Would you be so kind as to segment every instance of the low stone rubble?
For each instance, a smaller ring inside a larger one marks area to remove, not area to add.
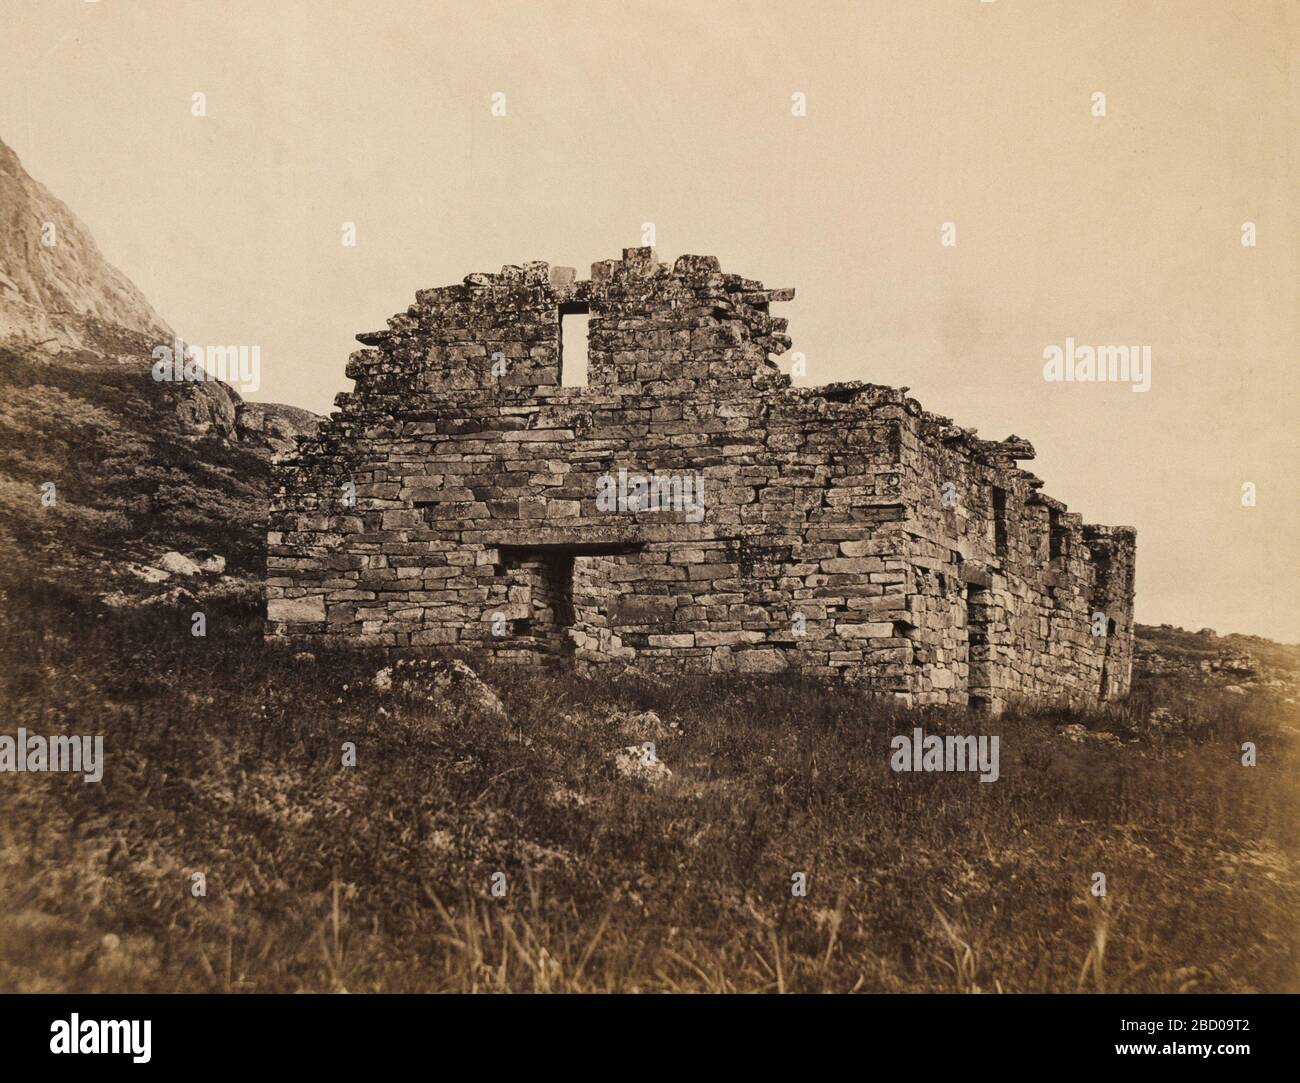
[[[1124,742],[1120,737],[1111,732],[1090,730],[1081,724],[1075,723],[1058,728],[1057,735],[1075,743],[1094,743],[1122,747]]]
[[[172,575],[191,576],[197,576],[202,572],[198,563],[178,552],[172,551],[162,554],[158,559],[156,567]]]
[[[630,713],[619,712],[611,717],[617,733],[625,739],[641,742],[661,742],[682,736],[682,725],[676,719],[665,723],[654,710]]]
[[[459,659],[403,658],[378,671],[371,680],[375,692],[434,703],[450,699],[464,705],[474,712],[496,721],[506,721],[507,713],[500,699],[469,665]]]
[[[641,782],[652,788],[657,788],[672,778],[672,771],[649,749],[641,745],[629,745],[615,751],[612,755],[612,760],[616,773],[621,777]]]

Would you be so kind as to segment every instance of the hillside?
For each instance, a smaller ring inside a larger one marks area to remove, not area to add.
[[[172,332],[136,288],[121,272],[107,263],[87,229],[63,202],[27,174],[14,151],[0,140],[0,337],[35,336],[39,339],[55,338],[67,345],[86,344],[93,337],[83,321],[96,320],[163,341],[171,340]]]
[[[293,447],[295,436],[314,430],[318,417],[295,407],[247,402],[221,381],[169,383],[152,379],[152,349],[173,342],[173,332],[123,274],[105,261],[87,230],[64,204],[26,173],[14,152],[0,142],[0,561],[0,582],[59,581],[118,598],[166,598],[179,581],[219,591],[254,590],[264,571],[263,548],[270,458]],[[200,578],[158,567],[158,560],[170,551],[207,560],[210,571]]]
[[[1168,678],[1223,689],[1238,695],[1254,691],[1270,691],[1279,695],[1289,704],[1300,703],[1300,645],[1280,644],[1262,637],[1233,634],[1219,636],[1212,628],[1193,632],[1168,625],[1153,626],[1136,625],[1135,670],[1149,679]]]

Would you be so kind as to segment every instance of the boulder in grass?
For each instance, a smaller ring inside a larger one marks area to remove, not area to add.
[[[204,573],[214,575],[220,575],[224,573],[226,566],[226,558],[211,551],[202,550],[195,553],[198,568]]]
[[[201,568],[196,562],[176,551],[169,551],[161,556],[157,562],[157,567],[169,573],[179,575],[192,576],[200,574]]]
[[[652,788],[657,787],[672,778],[672,772],[657,756],[653,750],[653,746],[648,743],[643,745],[631,745],[616,750],[612,755],[615,771],[622,777],[636,780]]]
[[[613,714],[610,719],[615,723],[616,731],[620,737],[633,741],[663,741],[682,736],[682,725],[675,719],[667,722],[663,721],[655,711],[625,713],[620,711]]]
[[[200,605],[199,601],[193,594],[181,587],[173,587],[168,591],[150,596],[141,596],[117,590],[97,596],[99,601],[107,607],[117,609],[138,609],[144,607],[188,607]]]
[[[1121,747],[1124,742],[1115,734],[1110,732],[1089,730],[1081,724],[1074,723],[1062,727],[1057,731],[1058,735],[1074,743],[1088,742]]]
[[[458,659],[401,659],[376,673],[372,679],[372,687],[381,694],[392,694],[402,698],[436,703],[445,700],[457,701],[488,718],[504,722],[507,716],[504,706],[496,694],[469,665]]]
[[[146,606],[187,607],[200,605],[198,598],[189,591],[181,587],[174,587],[161,594],[151,596],[142,600],[141,605]]]

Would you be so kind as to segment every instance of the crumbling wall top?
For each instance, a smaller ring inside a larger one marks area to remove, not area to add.
[[[659,261],[652,247],[624,249],[621,259],[594,262],[589,279],[579,280],[574,269],[536,261],[503,266],[498,273],[474,272],[455,285],[419,290],[412,306],[390,318],[386,328],[356,336],[364,347],[349,360],[348,375],[357,381],[357,389],[339,402],[344,408],[403,390],[463,395],[489,392],[506,397],[563,397],[561,317],[582,312],[591,318],[588,332],[589,386],[594,390],[618,388],[669,397],[707,387],[744,386],[759,388],[789,384],[772,359],[790,347],[786,320],[771,315],[770,304],[793,299],[794,289],[768,289],[759,281],[723,272],[716,256],[682,255],[671,263]]]

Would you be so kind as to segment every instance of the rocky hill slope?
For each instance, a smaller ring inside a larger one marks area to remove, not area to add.
[[[172,558],[172,572],[159,561],[169,552],[198,557],[193,566],[209,568],[207,589],[250,586],[262,577],[265,516],[272,455],[292,449],[295,436],[312,431],[319,419],[308,411],[275,404],[248,403],[221,381],[157,382],[151,370],[155,346],[173,343],[173,332],[126,277],[103,258],[89,233],[65,205],[26,173],[14,152],[0,141],[0,581],[20,583],[53,579],[122,598],[165,597],[180,584],[197,588],[200,574]]]
[[[1300,704],[1300,645],[1280,644],[1262,637],[1233,634],[1220,636],[1212,629],[1206,628],[1193,632],[1169,625],[1136,625],[1135,670],[1149,678],[1175,680],[1190,689],[1200,685],[1217,687],[1231,695],[1243,696],[1253,692],[1267,692],[1277,695],[1285,703]]]
[[[90,336],[83,322],[88,317],[169,342],[173,333],[136,288],[122,273],[106,262],[86,228],[60,200],[27,174],[15,153],[0,140],[0,337],[37,335],[42,339],[54,338],[68,345],[83,345]]]

